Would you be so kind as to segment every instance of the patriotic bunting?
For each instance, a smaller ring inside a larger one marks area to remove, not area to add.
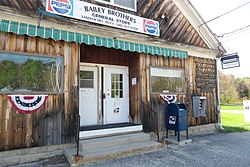
[[[166,103],[170,104],[171,103],[175,103],[177,100],[177,95],[172,95],[160,94],[160,96]]]
[[[26,114],[30,114],[36,111],[42,107],[46,101],[48,97],[48,95],[8,95],[8,98],[12,104],[15,109],[21,113]]]

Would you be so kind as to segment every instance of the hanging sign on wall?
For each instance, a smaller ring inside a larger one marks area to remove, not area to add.
[[[21,113],[26,114],[30,114],[36,111],[42,107],[46,101],[48,97],[48,95],[8,95],[8,98],[12,104],[15,109]]]
[[[201,89],[201,92],[213,92],[213,91],[216,87],[217,80],[216,79],[216,64],[215,60],[209,59],[196,58],[194,59],[195,65],[195,70],[196,74],[195,77],[196,87]]]

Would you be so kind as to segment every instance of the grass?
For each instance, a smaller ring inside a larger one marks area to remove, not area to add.
[[[237,132],[250,131],[250,122],[245,123],[244,120],[244,114],[242,113],[231,113],[223,112],[221,113],[222,119],[223,128],[223,132]]]
[[[243,106],[241,105],[221,105],[221,110],[238,110],[242,111],[243,110]]]

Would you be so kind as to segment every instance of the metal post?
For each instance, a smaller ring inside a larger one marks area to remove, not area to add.
[[[216,60],[216,67],[215,65],[216,69],[216,75],[217,85],[216,83],[217,90],[217,94],[216,92],[217,96],[217,107],[218,119],[219,127],[222,131],[224,129],[222,125],[222,120],[220,110],[220,100],[219,87],[219,83],[218,70],[218,66],[217,68],[218,64],[218,57]]]

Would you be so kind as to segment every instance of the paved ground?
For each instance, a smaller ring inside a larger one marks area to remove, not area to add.
[[[212,167],[216,166],[223,167],[250,167],[250,132],[245,132],[243,133],[235,133],[208,135],[195,137],[191,137],[193,141],[189,144],[181,145],[174,145],[172,144],[161,150],[148,152],[135,155],[129,157],[112,160],[101,163],[96,164],[86,165],[83,167],[146,167],[144,166],[151,167]],[[51,166],[69,166],[64,157],[65,156],[58,156],[50,159],[46,159],[38,162],[27,164],[22,164],[17,167],[28,167]]]

